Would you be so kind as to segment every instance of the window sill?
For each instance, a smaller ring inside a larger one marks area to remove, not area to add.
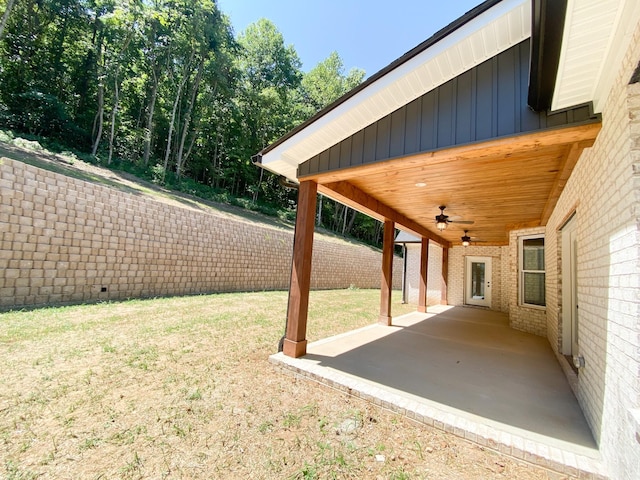
[[[518,306],[521,308],[527,308],[529,309],[542,311],[546,311],[546,306],[540,306],[536,305],[519,303]]]

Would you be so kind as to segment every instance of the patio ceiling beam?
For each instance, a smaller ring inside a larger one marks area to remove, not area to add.
[[[348,182],[342,181],[326,184],[318,184],[318,191],[329,197],[381,221],[390,220],[399,225],[402,229],[420,237],[430,239],[447,248],[451,246],[450,242],[430,231],[416,222],[410,219],[364,192]]]

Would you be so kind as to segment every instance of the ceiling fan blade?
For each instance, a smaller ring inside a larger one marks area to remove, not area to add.
[[[450,223],[467,224],[474,224],[474,221],[457,220],[453,220],[449,219],[448,222]]]

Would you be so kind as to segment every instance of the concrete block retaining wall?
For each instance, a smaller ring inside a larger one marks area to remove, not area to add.
[[[289,284],[293,231],[216,215],[212,213],[165,203],[146,197],[83,181],[4,158],[0,162],[0,308],[76,303],[130,298],[222,292],[288,289]],[[315,235],[311,287],[315,289],[379,288],[381,276],[381,253],[373,248]],[[400,289],[402,264],[399,258],[394,261],[394,287]]]

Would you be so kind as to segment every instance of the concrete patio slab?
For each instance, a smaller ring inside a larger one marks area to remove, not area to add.
[[[278,354],[269,357],[272,362],[300,375],[363,398],[414,419],[501,452],[561,473],[583,478],[607,478],[595,441],[558,361],[545,338],[510,329],[506,314],[481,309],[461,307],[433,307],[426,313],[414,313],[394,319],[393,326],[374,325],[309,344],[306,357],[295,359]]]

